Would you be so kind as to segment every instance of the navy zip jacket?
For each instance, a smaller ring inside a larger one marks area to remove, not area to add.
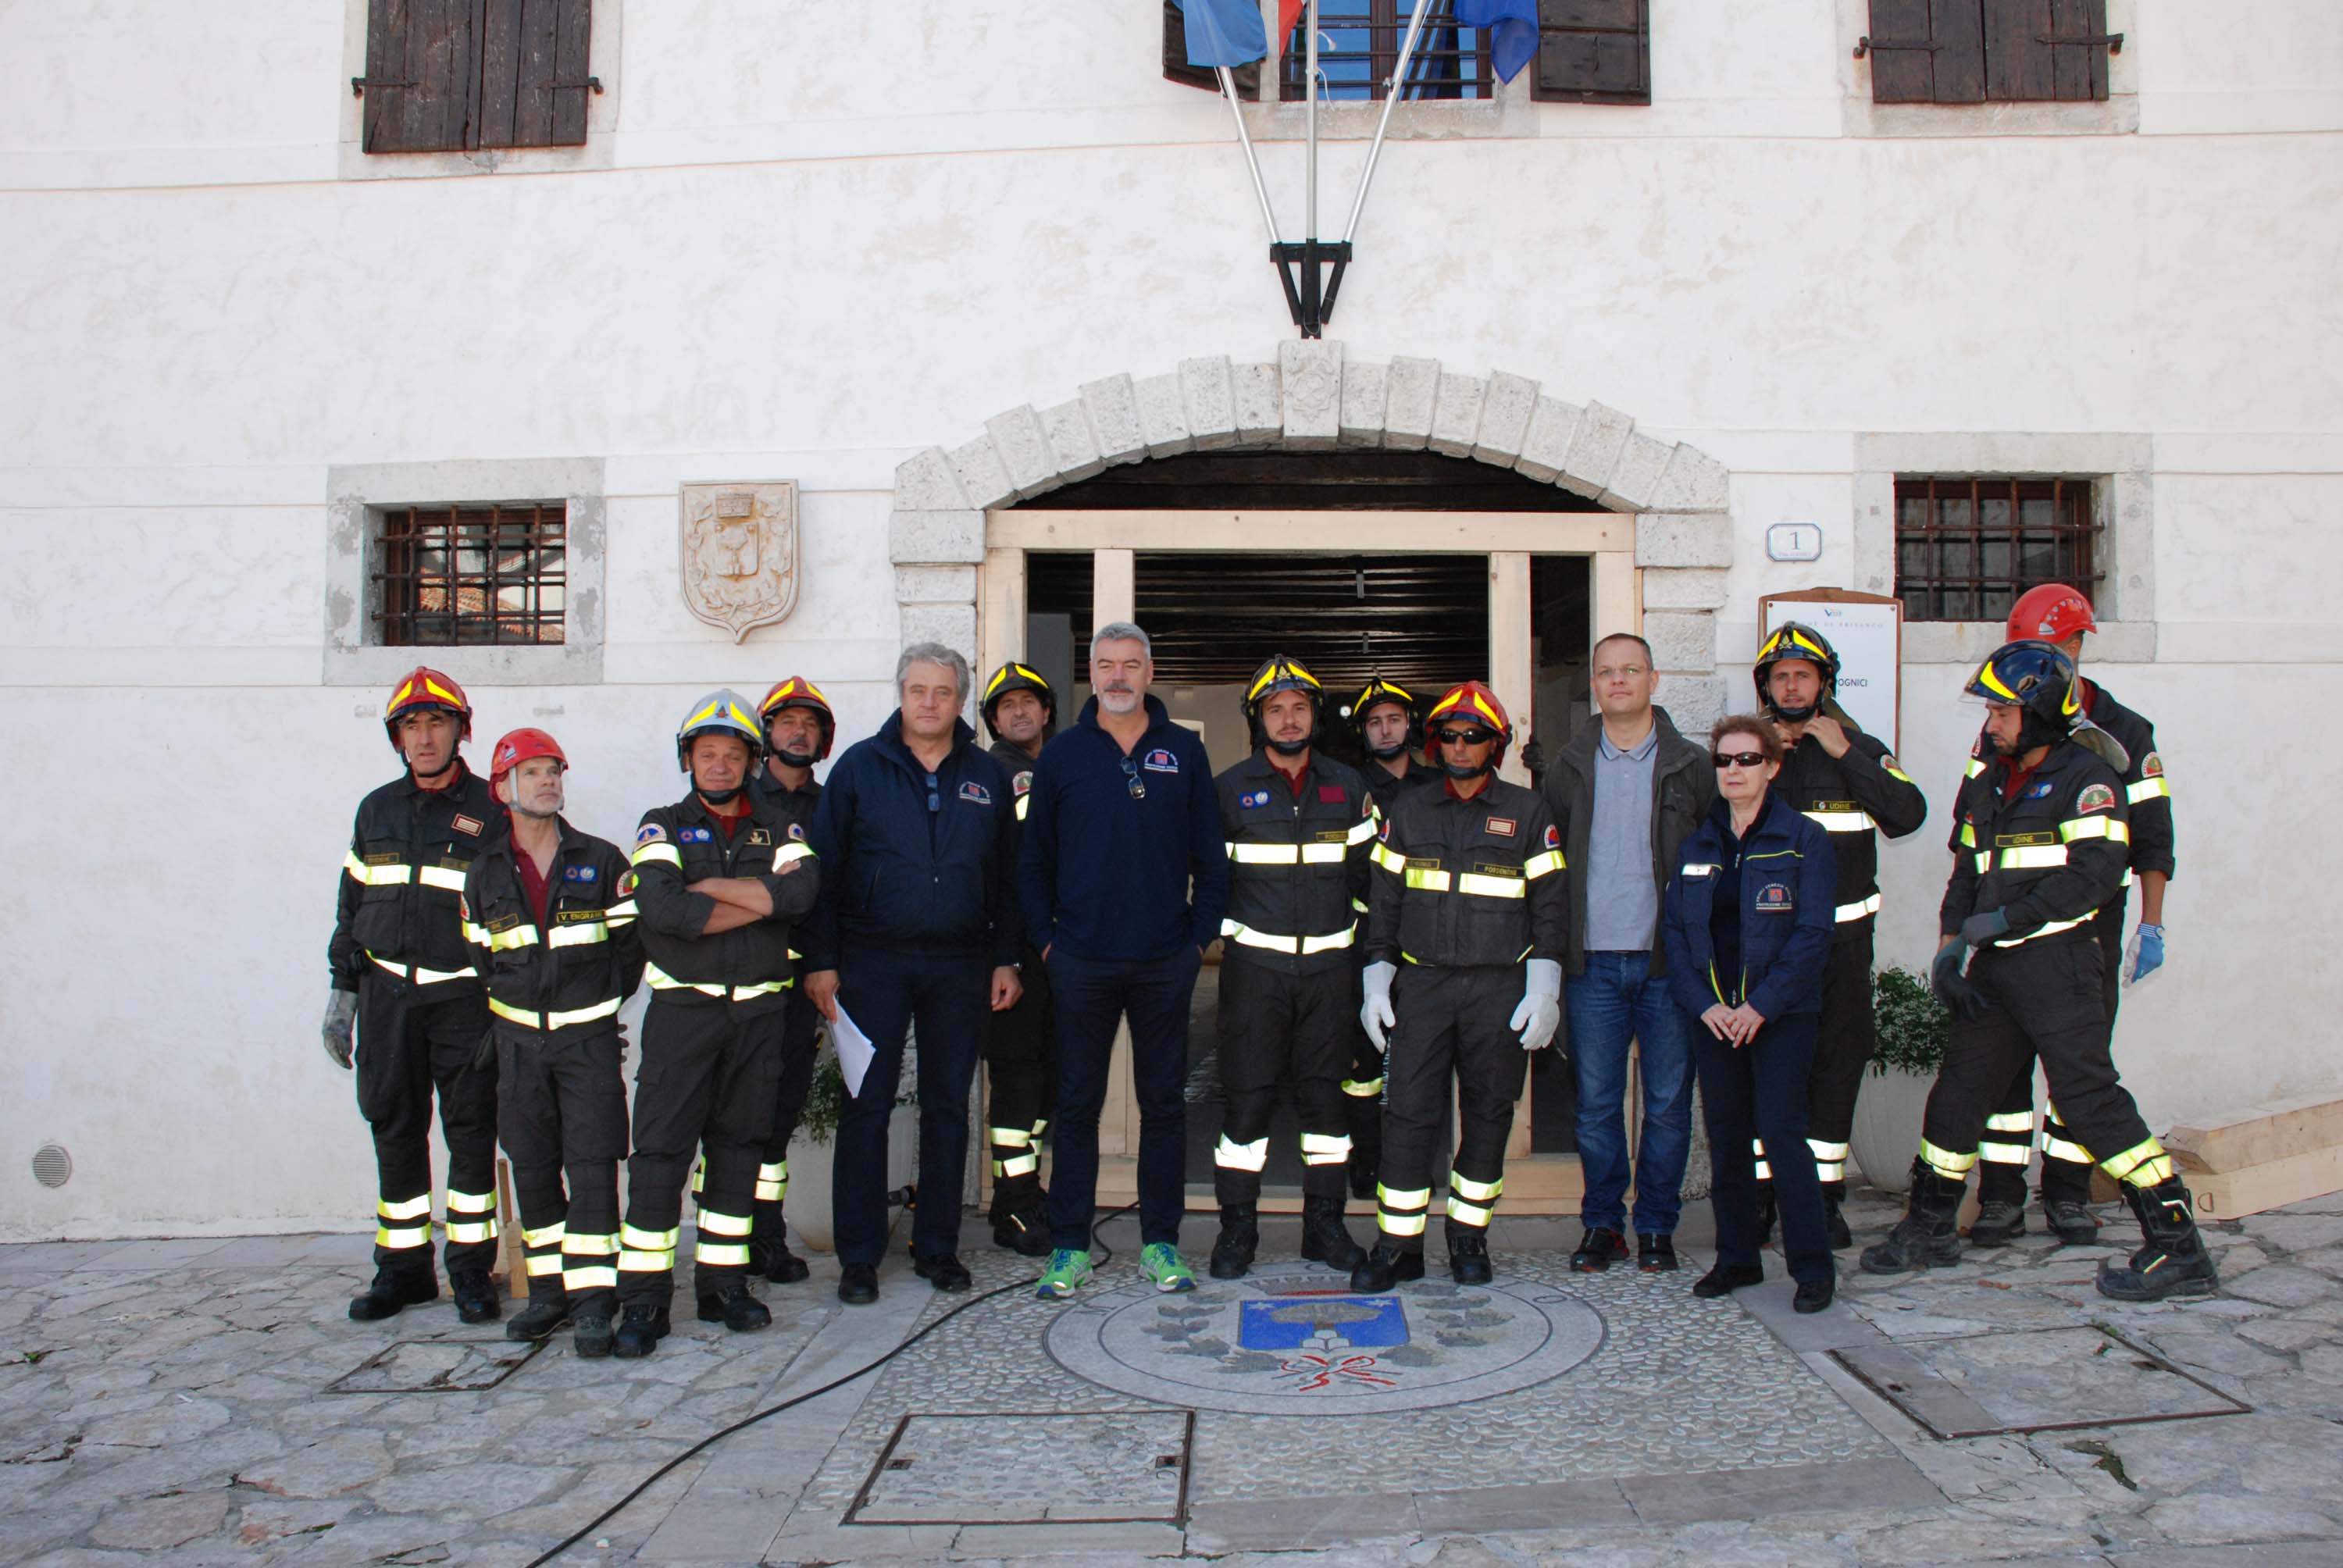
[[[1014,796],[1008,773],[976,743],[972,729],[956,720],[952,748],[937,770],[932,810],[926,769],[903,741],[900,709],[870,738],[853,744],[831,765],[809,833],[823,873],[820,897],[801,934],[804,972],[837,969],[841,944],[866,944],[896,950],[990,954],[996,967],[1017,963],[1022,943],[1015,892]]]
[[[1718,1002],[1733,1007],[1745,1002],[1769,1023],[1785,1017],[1819,1013],[1824,969],[1835,938],[1835,863],[1830,834],[1769,790],[1760,816],[1738,840],[1731,831],[1730,803],[1720,797],[1699,826],[1682,841],[1677,867],[1664,893],[1661,925],[1669,958],[1668,982],[1680,1005],[1695,1018]],[[1712,929],[1715,899],[1727,865],[1737,864],[1740,959],[1735,974],[1724,974],[1716,964]]]
[[[1086,704],[1077,722],[1051,739],[1035,764],[1021,849],[1020,881],[1028,935],[1035,947],[1100,962],[1162,960],[1186,949],[1201,950],[1217,938],[1229,899],[1230,873],[1213,774],[1202,739],[1172,721],[1161,700],[1144,698],[1149,728],[1129,754],[1098,725],[1096,699]]]

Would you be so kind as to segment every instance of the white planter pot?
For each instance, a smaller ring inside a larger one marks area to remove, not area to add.
[[[1854,1159],[1864,1178],[1880,1190],[1901,1194],[1910,1190],[1910,1166],[1919,1149],[1926,1103],[1935,1078],[1892,1068],[1883,1074],[1865,1071],[1855,1113],[1850,1141]]]
[[[833,1181],[834,1146],[830,1141],[811,1141],[800,1131],[789,1148],[789,1184],[784,1205],[789,1229],[809,1251],[834,1251]],[[892,1112],[889,1130],[888,1186],[892,1191],[913,1183],[917,1171],[918,1106],[899,1104]]]

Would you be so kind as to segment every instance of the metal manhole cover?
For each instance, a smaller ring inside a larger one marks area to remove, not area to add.
[[[518,1370],[543,1347],[545,1342],[476,1341],[397,1341],[326,1387],[327,1392],[340,1393],[391,1393],[444,1392],[472,1392],[494,1388]]]
[[[1251,1414],[1373,1414],[1433,1408],[1511,1393],[1556,1376],[1593,1356],[1604,1341],[1604,1319],[1575,1295],[1534,1281],[1506,1279],[1480,1288],[1424,1280],[1383,1295],[1356,1295],[1325,1268],[1294,1264],[1262,1266],[1240,1282],[1201,1282],[1195,1292],[1167,1296],[1145,1283],[1087,1296],[1055,1317],[1045,1335],[1046,1349],[1061,1366],[1101,1387],[1162,1403]]]
[[[2094,1325],[1928,1340],[1831,1352],[1840,1363],[1940,1440],[2107,1426],[2249,1412],[2251,1409],[2112,1330]]]
[[[1070,1412],[910,1413],[901,1418],[844,1517],[844,1524],[984,1524],[1185,1523],[1194,1416],[1191,1410]]]

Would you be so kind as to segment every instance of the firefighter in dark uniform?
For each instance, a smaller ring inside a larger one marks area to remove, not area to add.
[[[468,771],[458,751],[470,733],[472,710],[459,685],[439,671],[420,667],[398,681],[384,713],[388,739],[407,765],[406,776],[367,795],[358,809],[340,883],[329,957],[332,988],[322,1030],[327,1050],[338,1066],[355,1069],[359,1108],[372,1128],[378,1171],[374,1280],[348,1306],[352,1320],[375,1321],[436,1298],[428,1134],[435,1090],[447,1156],[445,1264],[461,1320],[469,1324],[494,1322],[501,1312],[488,1272],[497,1257],[495,1070],[476,1060],[488,1022],[484,990],[464,940],[459,906],[465,873],[479,850],[505,831],[506,816],[485,780]]]
[[[1957,1263],[1964,1247],[1956,1222],[1986,1119],[2028,1052],[2039,1057],[2066,1127],[2123,1190],[2141,1225],[2145,1245],[2123,1266],[2103,1260],[2096,1283],[2102,1295],[2130,1302],[2214,1293],[2218,1278],[2195,1227],[2188,1191],[2119,1081],[2111,1059],[2102,987],[2105,955],[2092,925],[2128,863],[2129,812],[2117,767],[2122,751],[2084,717],[2073,665],[2051,644],[2019,640],[2001,647],[1968,682],[1967,692],[1988,705],[1985,733],[1995,758],[1964,784],[1956,809],[1959,847],[1939,915],[1944,941],[1932,968],[1932,986],[1955,1015],[1946,1058],[1929,1098],[1906,1216],[1861,1259],[1865,1272],[1890,1274]]]
[[[1859,730],[1835,700],[1841,661],[1821,632],[1797,622],[1785,622],[1765,638],[1753,670],[1760,707],[1785,746],[1785,757],[1770,791],[1829,833],[1836,870],[1833,945],[1825,969],[1816,1050],[1809,1079],[1808,1137],[1822,1184],[1831,1248],[1845,1248],[1853,1242],[1841,1211],[1845,1191],[1845,1168],[1857,1094],[1876,1045],[1872,985],[1875,919],[1882,902],[1876,874],[1878,833],[1899,839],[1917,830],[1926,818],[1926,799],[1882,741]],[[1773,1229],[1774,1196],[1761,1141],[1757,1148],[1761,1246]]]
[[[1487,687],[1471,681],[1443,695],[1426,719],[1443,784],[1404,791],[1383,824],[1373,857],[1363,1024],[1378,1045],[1387,1045],[1383,1163],[1378,1189],[1380,1240],[1351,1278],[1353,1291],[1376,1293],[1424,1275],[1423,1251],[1437,1140],[1454,1080],[1460,1116],[1459,1142],[1448,1176],[1447,1231],[1451,1275],[1459,1284],[1486,1283],[1492,1277],[1485,1232],[1503,1189],[1503,1156],[1527,1069],[1524,1053],[1548,1045],[1562,1026],[1561,977],[1571,915],[1560,833],[1541,793],[1493,778],[1513,731],[1503,707]]]
[[[803,990],[801,955],[791,950],[793,988],[789,991],[773,1117],[757,1174],[749,1271],[777,1283],[798,1283],[809,1278],[809,1267],[787,1247],[783,1210],[789,1182],[788,1151],[807,1102],[819,1049],[820,1014]],[[794,675],[772,685],[759,706],[766,748],[763,762],[752,773],[749,792],[803,832],[809,830],[823,787],[813,779],[813,766],[830,756],[837,731],[834,713],[825,696],[809,680]],[[704,1172],[695,1173],[695,1191],[704,1185]]]
[[[740,1332],[766,1327],[771,1315],[747,1285],[758,1172],[772,1115],[793,976],[789,938],[818,893],[815,862],[803,833],[779,808],[745,789],[763,746],[762,729],[746,699],[726,689],[695,702],[677,734],[677,756],[693,788],[679,802],[644,813],[631,856],[651,1000],[646,1017],[633,1118],[628,1210],[621,1233],[619,1294],[623,1313],[613,1347],[620,1357],[648,1356],[668,1332],[682,1191],[696,1147],[705,1151],[696,1214],[695,1280],[699,1318]]]
[[[2163,908],[2166,887],[2177,869],[2168,784],[2149,721],[2115,699],[2102,685],[2078,677],[2085,716],[2124,748],[2128,760],[2122,778],[2131,814],[2130,861],[2122,886],[2101,910],[2094,924],[2106,959],[2102,992],[2112,1032],[2121,983],[2135,983],[2161,967],[2165,954]],[[2020,1068],[1988,1123],[1981,1143],[1980,1211],[1969,1237],[1978,1245],[2000,1245],[2024,1232],[2025,1172],[2035,1133],[2034,1064],[2030,1058]],[[2042,1131],[2041,1200],[2048,1228],[2065,1243],[2095,1244],[2099,1225],[2090,1208],[2090,1159],[2059,1121],[2055,1104],[2046,1108]],[[2047,584],[2021,595],[2009,616],[2007,637],[2052,642],[2079,668],[2085,634],[2097,631],[2090,602],[2080,591],[2063,584]],[[2143,897],[2140,923],[2127,947],[2124,934],[2130,886],[2136,879]]]
[[[1415,696],[1396,683],[1378,676],[1372,678],[1351,706],[1351,717],[1364,759],[1362,773],[1378,821],[1388,816],[1400,792],[1432,777],[1414,757],[1423,743],[1422,712]],[[1351,1197],[1372,1201],[1380,1163],[1382,1141],[1383,1057],[1362,1027],[1353,1033],[1353,1062],[1341,1085],[1345,1100],[1352,1150],[1349,1167]],[[1365,948],[1363,940],[1354,946],[1353,970],[1363,971]],[[1363,923],[1366,913],[1363,901],[1355,910]]]
[[[617,1168],[627,1153],[628,1111],[622,1072],[624,1037],[617,1014],[641,980],[643,959],[635,923],[634,878],[623,851],[605,840],[578,831],[561,816],[567,759],[557,741],[541,729],[523,728],[503,737],[492,754],[491,788],[509,812],[509,831],[474,858],[462,895],[465,937],[487,990],[498,1071],[499,1138],[509,1157],[525,1245],[529,1302],[505,1327],[511,1341],[543,1340],[574,1317],[576,1352],[588,1359],[609,1355],[613,1341],[619,1231]]]
[[[990,1215],[996,1244],[1025,1256],[1045,1256],[1051,1251],[1045,1193],[1038,1172],[1041,1141],[1054,1105],[1056,1076],[1055,1020],[1046,968],[1037,949],[1027,943],[1020,972],[1024,990],[1013,1007],[988,1015],[984,1053],[988,1081],[986,1125],[993,1187]],[[990,753],[1009,773],[1015,797],[1014,819],[1024,822],[1035,762],[1057,727],[1054,692],[1045,678],[1031,667],[1012,660],[993,672],[985,686],[979,710],[992,741]]]
[[[1349,1272],[1366,1256],[1343,1226],[1346,1171],[1353,1147],[1341,1081],[1351,1066],[1357,1020],[1353,959],[1375,823],[1365,783],[1356,771],[1312,749],[1323,717],[1323,687],[1292,658],[1278,654],[1256,671],[1242,704],[1255,747],[1249,758],[1219,774],[1215,783],[1231,872],[1230,903],[1220,928],[1223,942],[1217,1010],[1218,1070],[1225,1101],[1223,1129],[1213,1157],[1222,1227],[1209,1262],[1214,1279],[1242,1278],[1260,1243],[1257,1207],[1280,1084],[1291,1083],[1300,1125],[1304,1220],[1302,1257]]]

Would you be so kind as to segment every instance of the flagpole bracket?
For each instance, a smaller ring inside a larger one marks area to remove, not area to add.
[[[1322,338],[1323,326],[1330,320],[1341,283],[1353,255],[1351,241],[1312,241],[1276,243],[1270,247],[1271,260],[1279,274],[1292,320],[1303,339]]]

